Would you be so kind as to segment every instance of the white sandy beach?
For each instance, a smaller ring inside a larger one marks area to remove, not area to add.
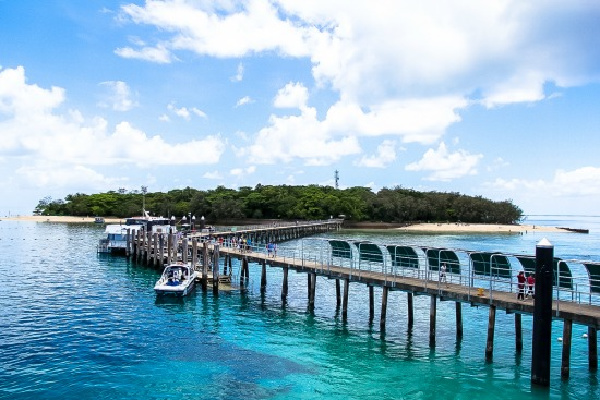
[[[436,233],[502,233],[552,232],[567,232],[569,231],[556,227],[539,226],[529,225],[510,225],[488,224],[426,223],[421,223],[406,227],[396,228],[392,228],[401,231]],[[94,223],[94,217],[55,216],[13,216],[9,217],[1,217],[0,220],[25,221],[63,223]],[[113,218],[105,218],[105,223],[114,223],[125,222],[125,219]]]
[[[470,233],[497,233],[495,232],[508,233],[547,232],[569,232],[565,230],[557,227],[555,227],[528,225],[510,225],[488,224],[476,224],[454,223],[422,223],[404,227],[396,228],[397,230],[404,231],[424,232],[435,233],[455,233],[459,232]]]
[[[63,216],[12,216],[10,217],[0,217],[0,220],[24,221],[45,222],[68,223],[92,223],[95,221],[95,217],[85,217]],[[125,219],[113,218],[105,218],[105,223],[119,223],[120,221],[125,222]]]

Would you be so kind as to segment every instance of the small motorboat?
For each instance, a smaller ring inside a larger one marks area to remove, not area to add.
[[[157,295],[169,295],[184,296],[188,294],[193,290],[195,286],[196,272],[193,267],[180,263],[168,265],[164,270],[163,273],[155,285],[154,289]]]

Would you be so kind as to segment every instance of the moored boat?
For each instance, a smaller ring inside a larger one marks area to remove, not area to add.
[[[174,223],[174,219],[162,217],[151,217],[146,211],[144,216],[127,218],[125,225],[107,225],[105,229],[106,238],[99,240],[98,249],[98,253],[120,254],[128,254],[131,240],[130,235],[135,236],[138,230],[144,230],[145,232],[160,233],[177,233],[177,229]]]
[[[166,266],[161,276],[155,285],[154,289],[157,295],[169,295],[184,296],[190,293],[195,288],[196,271],[189,265],[178,263]]]

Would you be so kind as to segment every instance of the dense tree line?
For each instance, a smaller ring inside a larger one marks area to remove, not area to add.
[[[213,190],[202,191],[188,187],[184,189],[142,194],[138,192],[125,193],[111,192],[90,195],[79,193],[69,195],[63,200],[42,199],[33,213],[44,215],[100,216],[128,217],[141,214],[143,202],[152,215],[181,217],[190,213],[196,217],[203,216],[208,220],[214,221],[249,218],[258,219],[321,219],[343,215],[348,219],[356,221],[373,221],[400,222],[413,221],[487,223],[500,223],[509,224],[518,222],[522,216],[523,211],[509,200],[497,202],[478,196],[469,196],[456,193],[420,192],[400,187],[385,188],[374,194],[368,187],[352,187],[341,191],[329,186],[310,185],[306,186],[270,185],[257,184],[254,188],[247,186],[235,190],[220,186]]]

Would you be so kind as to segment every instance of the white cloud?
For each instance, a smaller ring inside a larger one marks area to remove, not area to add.
[[[161,45],[154,47],[144,47],[138,50],[133,49],[129,47],[119,48],[115,50],[116,54],[123,58],[133,59],[137,59],[163,64],[171,63],[174,58],[169,50]]]
[[[166,114],[161,114],[163,115],[159,116],[159,121],[164,122],[170,122],[170,119],[168,115]]]
[[[326,1],[308,0],[299,2],[290,0],[233,2],[192,2],[176,0],[147,0],[143,6],[128,4],[121,7],[120,20],[154,26],[167,38],[157,43],[155,50],[161,49],[154,58],[168,60],[168,51],[186,50],[217,57],[239,57],[268,52],[287,57],[303,57],[311,60],[313,77],[318,84],[331,85],[344,103],[354,103],[361,107],[401,100],[448,96],[467,97],[477,92],[481,94],[481,103],[488,107],[515,102],[535,101],[544,97],[543,84],[554,81],[559,87],[597,80],[600,56],[600,48],[589,45],[589,38],[600,36],[600,7],[594,2],[583,0],[566,2],[557,0],[524,3],[519,0],[490,0],[483,4],[466,0],[440,3],[436,0],[385,0],[374,3],[334,0]],[[119,51],[143,58],[138,54],[149,48],[140,46],[141,50]]]
[[[233,76],[230,78],[232,82],[240,82],[243,80],[244,72],[244,68],[243,63],[240,62],[237,67],[237,71],[235,76]]]
[[[305,86],[300,83],[293,83],[289,82],[284,88],[279,89],[274,101],[274,107],[279,108],[297,108],[299,109],[305,107],[307,103],[309,95],[308,90]]]
[[[463,150],[459,150],[454,153],[449,153],[443,141],[437,149],[428,149],[421,160],[409,164],[404,168],[408,171],[433,171],[426,179],[434,181],[448,181],[468,175],[473,175],[477,173],[476,167],[479,161],[483,156],[479,154],[474,156]]]
[[[206,179],[217,180],[223,179],[223,177],[221,173],[217,171],[213,171],[211,172],[207,172],[202,175],[202,177]]]
[[[244,106],[244,105],[252,103],[254,101],[248,96],[244,96],[237,101],[236,106],[237,107]]]
[[[316,112],[314,108],[307,107],[302,109],[300,116],[291,116],[279,117],[272,115],[269,120],[269,124],[258,133],[253,144],[246,149],[252,163],[270,164],[279,161],[289,162],[294,158],[299,158],[304,160],[305,165],[317,166],[328,165],[344,156],[357,154],[361,151],[356,136],[344,136],[339,139],[333,138],[327,130],[326,125],[316,118]]]
[[[132,98],[131,88],[125,82],[119,81],[107,81],[100,83],[100,85],[107,88],[108,92],[98,104],[98,106],[111,109],[117,111],[128,111],[135,107],[139,106],[138,102]]]
[[[205,112],[195,107],[192,107],[190,110],[197,116],[206,119],[207,117],[207,116]]]
[[[246,168],[235,168],[230,170],[230,174],[238,177],[248,175],[253,173],[257,170],[255,166],[250,166]]]
[[[0,157],[10,161],[11,165],[22,174],[41,183],[54,182],[66,182],[61,177],[71,170],[76,178],[87,176],[89,181],[107,182],[114,178],[104,177],[93,170],[93,166],[107,166],[116,165],[124,167],[133,165],[140,168],[162,165],[214,164],[218,162],[225,149],[227,142],[218,136],[207,136],[179,143],[170,143],[160,136],[150,136],[125,120],[112,127],[102,118],[87,119],[76,109],[64,114],[57,113],[64,99],[64,89],[54,87],[47,89],[26,83],[24,68],[18,67],[0,71],[0,112],[5,116],[0,121],[2,136],[0,143]],[[204,156],[186,159],[179,156],[184,152],[202,154]],[[35,180],[35,171],[39,172],[39,178]],[[51,165],[54,171],[47,171]]]
[[[600,193],[600,168],[596,167],[584,167],[569,171],[560,169],[556,170],[551,180],[503,179],[497,179],[485,185],[497,191],[503,191],[515,194],[522,192],[536,193],[542,197],[597,197]]]
[[[203,118],[207,118],[207,115],[201,110],[195,107],[189,108],[185,107],[177,108],[174,103],[170,103],[167,107],[168,110],[172,112],[179,117],[188,121],[191,119],[191,115],[192,113],[199,117]]]
[[[396,145],[394,141],[388,140],[384,140],[377,148],[377,154],[370,156],[364,156],[354,164],[360,167],[377,168],[383,168],[387,167],[389,163],[393,162],[396,158]]]

